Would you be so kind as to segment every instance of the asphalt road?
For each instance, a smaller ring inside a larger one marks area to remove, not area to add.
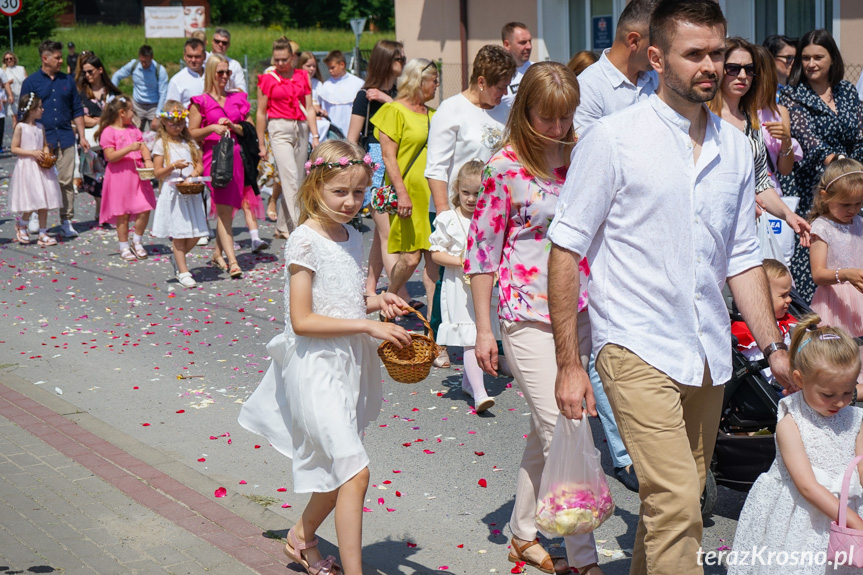
[[[249,236],[239,215],[234,224],[245,278],[234,281],[207,263],[213,245],[193,250],[189,261],[200,287],[185,290],[172,278],[166,241],[145,237],[150,259],[127,264],[119,258],[115,232],[97,227],[93,221],[94,203],[85,193],[77,195],[76,212],[80,237],[47,249],[14,243],[14,216],[6,211],[7,180],[3,178],[0,201],[0,367],[61,395],[66,401],[214,479],[230,490],[267,502],[284,517],[285,529],[296,519],[307,498],[292,494],[290,463],[261,438],[241,429],[236,420],[240,405],[256,387],[268,365],[265,344],[284,327],[282,241],[277,240],[271,250],[257,255],[249,253]],[[364,524],[364,560],[384,573],[506,573],[514,566],[506,560],[510,534],[507,527],[529,409],[512,380],[487,378],[487,386],[498,404],[478,417],[460,388],[460,360],[451,369],[434,369],[428,380],[409,386],[384,378],[384,410],[365,435],[371,474]],[[638,498],[608,476],[617,510],[596,533],[603,570],[611,575],[627,574],[638,514]],[[717,508],[705,525],[704,550],[712,550],[730,544],[744,495],[720,487]],[[591,424],[607,474],[612,470],[599,421]],[[332,519],[321,526],[320,536],[336,541]],[[418,275],[408,286],[416,297],[423,292]],[[12,172],[12,159],[0,158],[0,169]],[[262,225],[262,237],[271,238],[274,224]],[[725,573],[723,568],[708,568],[706,573]],[[48,223],[60,224],[54,211]],[[366,233],[366,252],[372,240]]]

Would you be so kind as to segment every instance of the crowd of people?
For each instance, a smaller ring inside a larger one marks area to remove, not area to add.
[[[766,375],[789,396],[780,401],[776,462],[756,483],[741,514],[735,547],[764,545],[773,550],[825,552],[845,467],[863,446],[860,410],[851,408],[863,386],[856,336],[863,333],[863,107],[857,88],[846,80],[842,56],[829,32],[817,29],[797,39],[771,35],[762,46],[726,36],[726,20],[714,0],[631,0],[620,15],[611,49],[575,54],[569,64],[530,61],[533,40],[527,25],[513,21],[502,27],[501,45],[488,44],[476,52],[467,89],[430,108],[440,86],[436,62],[406,55],[401,43],[382,39],[373,48],[364,80],[348,73],[343,53],[331,51],[323,61],[331,77],[322,82],[316,58],[283,36],[273,43],[271,65],[257,77],[257,110],[251,115],[247,80],[240,64],[227,56],[231,32],[217,27],[208,55],[204,41],[192,37],[184,44],[184,68],[170,79],[148,46],[111,77],[91,51],[78,54],[74,76],[62,73],[62,45],[48,41],[40,45],[41,68],[28,77],[10,52],[4,56],[4,84],[16,122],[11,151],[19,156],[10,188],[9,210],[19,213],[16,239],[28,244],[31,213],[41,247],[56,244],[47,227],[48,210],[60,208],[61,235],[73,237],[76,162],[84,190],[96,197],[99,222],[116,225],[121,259],[146,259],[143,236],[154,209],[152,234],[172,239],[174,275],[183,287],[196,286],[185,256],[210,235],[208,217],[217,223],[212,263],[232,277],[241,277],[231,222],[242,209],[255,251],[267,248],[256,223],[266,215],[276,222],[276,238],[284,238],[286,330],[267,345],[272,366],[241,410],[240,423],[292,459],[295,491],[314,494],[286,541],[285,553],[311,573],[361,573],[363,503],[370,473],[361,431],[381,410],[381,380],[375,338],[401,347],[411,342],[400,316],[425,306],[442,350],[434,365],[450,366],[446,345],[464,348],[462,386],[478,414],[495,406],[484,385],[484,374],[511,373],[527,400],[531,417],[516,485],[508,560],[552,573],[602,574],[592,533],[565,536],[566,556],[553,556],[537,541],[536,515],[540,484],[558,420],[600,416],[616,478],[642,499],[630,573],[700,573],[701,498],[715,445],[725,384],[731,376],[731,332],[751,359],[767,358]],[[340,559],[320,556],[314,531],[335,510]],[[348,224],[369,207],[374,237],[365,263],[360,233]],[[818,315],[794,319],[787,311],[793,287]],[[410,299],[405,287],[421,263],[426,303]],[[851,494],[848,525],[863,530],[863,497]],[[744,321],[731,326],[722,287],[727,286]],[[767,573],[772,566],[728,565],[733,573]],[[115,87],[126,76],[134,81],[131,99]],[[821,573],[838,567],[815,563],[795,572]],[[259,196],[264,184],[273,190],[265,208]],[[206,194],[185,193],[186,188],[204,185]],[[373,311],[394,322],[367,320]],[[160,182],[158,199],[149,180]]]

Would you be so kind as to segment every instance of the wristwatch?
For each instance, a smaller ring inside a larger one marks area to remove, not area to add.
[[[788,346],[783,342],[773,342],[763,350],[764,358],[769,360],[770,355],[772,355],[775,351],[780,350],[788,351]]]

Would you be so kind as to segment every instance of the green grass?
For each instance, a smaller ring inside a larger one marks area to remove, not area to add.
[[[180,69],[184,39],[144,39],[144,26],[117,25],[80,25],[73,28],[58,29],[52,37],[64,44],[64,57],[66,42],[74,42],[78,52],[85,50],[93,51],[102,61],[109,75],[132,59],[137,57],[138,48],[146,42],[153,47],[156,60],[166,67],[171,76]],[[301,29],[285,30],[244,25],[233,25],[226,27],[231,31],[232,39],[229,55],[243,63],[243,55],[247,54],[251,75],[261,72],[259,64],[271,56],[271,43],[282,34],[299,43],[301,50],[324,51],[339,49],[347,52],[353,49],[355,39],[350,29],[339,30],[321,29]],[[20,46],[16,44],[16,55],[30,74],[40,66],[37,45]],[[394,39],[394,32],[365,33],[361,39],[361,49],[371,49],[379,39]],[[131,82],[127,79],[119,87],[131,95]]]

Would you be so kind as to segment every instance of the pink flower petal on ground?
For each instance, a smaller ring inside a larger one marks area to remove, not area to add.
[[[290,507],[292,506],[287,503],[283,503],[281,507],[284,508],[292,508]]]
[[[177,414],[180,414],[185,413],[185,410],[181,410],[183,409],[176,411]]]
[[[434,454],[435,452],[428,449],[424,449],[423,452],[426,454]]]
[[[402,470],[393,470],[393,473],[397,474],[402,472],[400,471]]]
[[[278,487],[277,492],[286,492],[287,490],[286,488],[282,487],[283,488],[279,488]]]
[[[372,509],[365,507],[363,507],[363,512],[367,512],[368,513],[372,512]]]
[[[225,497],[227,493],[227,492],[226,488],[222,487],[220,487],[215,490],[214,495],[214,496],[218,498]]]
[[[392,481],[388,480],[386,480],[382,482],[384,485],[388,485],[392,483]]]
[[[478,481],[478,485],[481,487],[485,488],[487,487],[487,483],[486,479],[482,478]]]
[[[402,496],[401,492],[397,490],[395,493],[397,498]]]
[[[378,498],[378,503],[379,505],[383,505],[385,501],[383,497],[379,497],[381,498]]]
[[[418,547],[416,543],[406,542],[407,547],[412,548]]]
[[[146,427],[152,425],[149,423],[142,423],[142,426]]]
[[[200,462],[204,462],[207,460],[204,458],[200,458],[196,461]]]
[[[244,480],[240,480],[239,483],[239,484],[244,485],[248,483]]]
[[[396,510],[393,508],[387,508],[385,509],[389,512],[393,512]]]
[[[438,570],[448,570],[449,568],[450,567],[443,565],[445,566],[440,566],[439,565]]]

